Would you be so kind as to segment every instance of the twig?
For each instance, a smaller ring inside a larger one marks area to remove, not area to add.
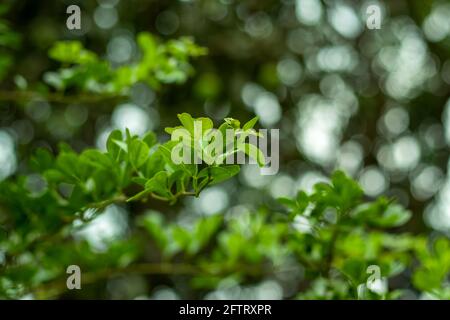
[[[43,100],[51,102],[67,104],[74,103],[96,103],[111,100],[118,100],[123,99],[127,96],[122,95],[112,94],[101,94],[97,95],[87,94],[70,95],[66,95],[59,93],[43,93],[32,91],[6,91],[2,90],[4,91],[0,91],[0,101],[19,101],[23,100],[27,101],[32,100]]]
[[[325,266],[324,270],[327,276],[328,276],[329,272],[331,269],[334,258],[336,242],[339,234],[339,230],[337,224],[337,222],[335,226],[333,229],[331,239],[329,245],[328,251],[325,262]]]
[[[96,272],[84,273],[81,276],[82,285],[92,284],[100,280],[116,277],[125,274],[158,275],[211,275],[226,274],[234,271],[223,267],[223,265],[211,265],[207,268],[203,267],[203,268],[187,264],[172,263],[143,263],[132,265],[119,269],[104,269]],[[58,280],[44,284],[35,288],[32,292],[38,299],[46,299],[59,296],[67,290],[66,278],[60,278]],[[251,274],[264,274],[264,270],[259,267],[254,267],[246,265],[239,265],[235,268],[240,271],[246,270]]]

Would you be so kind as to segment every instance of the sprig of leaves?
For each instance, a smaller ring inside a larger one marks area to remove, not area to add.
[[[191,58],[206,55],[207,49],[196,45],[191,38],[186,37],[161,43],[150,33],[143,32],[137,35],[137,40],[141,55],[138,61],[114,67],[107,61],[101,58],[95,53],[83,47],[82,43],[78,41],[62,41],[55,43],[49,51],[49,56],[63,65],[57,72],[47,72],[44,76],[44,80],[52,87],[60,91],[75,89],[84,92],[107,94],[127,94],[132,85],[138,82],[143,82],[155,89],[159,89],[162,84],[183,83],[193,73],[193,69],[189,61]]]

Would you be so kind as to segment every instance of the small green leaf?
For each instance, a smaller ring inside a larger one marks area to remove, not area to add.
[[[243,129],[242,127],[243,131],[245,131],[251,129],[252,129],[257,122],[259,118],[259,117],[255,116],[257,117],[252,118],[251,120],[244,124]]]
[[[144,165],[147,160],[148,159],[150,150],[146,143],[142,141],[137,139],[133,139],[130,144],[129,147],[129,159],[131,164],[137,169]]]
[[[231,178],[240,172],[240,167],[237,165],[230,165],[228,166],[214,167],[210,167],[202,169],[198,175],[198,179],[199,178],[207,177],[210,181],[209,185],[213,185],[222,182]]]
[[[256,161],[260,167],[264,167],[265,163],[265,157],[263,153],[259,148],[252,144],[248,143],[239,143],[237,147],[238,149],[239,150],[243,152]]]
[[[113,164],[110,158],[99,150],[92,149],[88,149],[83,152],[80,156],[80,160],[85,162],[94,167],[104,168],[108,169],[113,168]]]
[[[401,205],[395,204],[391,204],[385,211],[382,215],[378,220],[372,222],[376,224],[383,227],[397,227],[403,225],[408,222],[411,217],[411,212],[404,209]]]
[[[123,137],[122,132],[119,130],[115,130],[110,133],[110,134],[107,140],[106,146],[108,152],[114,160],[118,160],[120,153],[124,150],[117,143],[117,142],[122,141]]]
[[[181,126],[177,126],[175,127],[167,127],[163,130],[169,134],[172,134],[174,131],[185,127]]]
[[[148,180],[145,186],[146,190],[157,193],[158,194],[162,196],[169,197],[171,196],[169,189],[168,182],[168,177],[167,172],[163,171],[157,173],[154,177]]]
[[[402,225],[406,223],[411,217],[411,212],[405,209],[401,206],[397,204],[393,204],[390,200],[383,197],[381,197],[374,202],[370,203],[365,203],[356,207],[352,213],[353,218],[357,221],[364,222],[372,226],[380,227],[385,228],[397,227]]]
[[[178,117],[184,128],[187,129],[193,136],[194,130],[194,120],[190,114],[186,113],[181,113],[183,114],[178,114]]]
[[[214,125],[211,119],[206,117],[199,117],[201,118],[197,118],[193,121],[197,123],[197,127],[199,122],[201,124],[202,132],[201,130],[202,135],[207,131],[213,128],[214,126]]]
[[[97,57],[94,53],[83,48],[82,42],[76,41],[62,41],[56,43],[49,51],[49,55],[51,58],[61,62],[68,63],[73,63],[80,64],[91,63],[97,61]]]
[[[52,167],[54,163],[54,158],[53,156],[47,149],[39,148],[30,160],[30,164],[33,168],[33,169],[37,171],[42,172],[45,170],[52,168]]]
[[[151,148],[158,143],[157,137],[155,133],[150,131],[144,136],[142,140],[146,143],[149,148]]]
[[[240,121],[233,118],[225,118],[224,120],[226,124],[227,124],[233,128],[234,129],[239,129],[240,127]]]

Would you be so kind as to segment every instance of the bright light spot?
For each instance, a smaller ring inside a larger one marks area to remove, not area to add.
[[[107,140],[110,134],[114,129],[110,127],[106,127],[108,128],[104,128],[97,136],[96,140],[96,144],[97,148],[102,149],[100,150],[106,151],[106,146]]]
[[[280,80],[286,85],[290,86],[294,85],[300,80],[302,72],[302,68],[301,66],[296,60],[288,58],[280,61],[277,66],[277,73]]]
[[[417,175],[412,178],[411,190],[415,198],[421,200],[425,200],[433,196],[440,189],[444,175],[440,168],[433,166],[426,166],[428,167],[421,168]]]
[[[118,21],[118,17],[117,10],[113,7],[108,7],[100,6],[95,9],[94,14],[94,20],[95,22],[100,28],[105,29],[109,29],[113,27],[117,22]]]
[[[388,286],[388,282],[386,278],[381,278],[383,279],[375,279],[374,281],[367,284],[368,289],[380,295],[384,294],[387,292]]]
[[[281,118],[282,112],[281,107],[275,95],[270,93],[266,92],[260,95],[256,98],[254,109],[255,107],[255,112],[259,117],[261,124],[268,127],[272,126],[278,122]]]
[[[295,192],[295,182],[290,176],[284,175],[278,175],[272,182],[270,185],[270,191],[273,198],[286,197],[290,197],[294,196]]]
[[[242,178],[242,182],[247,185],[256,188],[261,188],[265,186],[271,182],[272,181],[272,177],[268,175],[261,175],[260,169],[258,166],[254,165],[246,165],[242,167],[240,177]]]
[[[154,117],[150,118],[148,113],[143,109],[133,104],[122,104],[116,108],[112,116],[112,122],[115,127],[121,130],[125,130],[127,128],[133,133],[138,135],[142,135],[148,131],[153,129],[155,125],[153,122]]]
[[[392,144],[386,144],[380,147],[376,155],[379,164],[385,168],[390,171],[401,171],[405,172],[414,169],[418,164],[420,160],[421,156],[421,151],[420,146],[418,142],[414,137],[410,136],[403,136],[396,141]]]
[[[450,33],[450,23],[449,19],[450,13],[450,5],[447,4],[443,5],[439,5],[434,8],[430,15],[425,18],[423,25],[423,29],[427,39],[433,42],[438,42],[444,40]]]
[[[388,183],[387,179],[383,173],[379,169],[375,167],[366,168],[360,176],[359,181],[366,195],[371,197],[375,197],[379,195],[385,191],[388,187]]]
[[[297,141],[298,146],[301,152],[305,153],[312,161],[325,165],[330,164],[335,161],[337,155],[337,151],[342,132],[342,126],[350,114],[339,109],[341,104],[316,96],[308,97],[299,102],[298,113],[299,118],[296,129]]]
[[[107,50],[108,59],[115,63],[122,63],[126,62],[131,59],[134,47],[134,44],[131,38],[124,36],[119,36],[114,38],[108,43]]]
[[[320,49],[317,56],[317,63],[320,69],[330,72],[333,71],[351,71],[356,65],[358,60],[358,56],[351,47],[347,46],[334,46],[330,47],[325,47]]]
[[[450,145],[450,99],[449,99],[446,104],[444,113],[443,114],[443,121],[445,128],[445,136],[448,144]]]
[[[252,300],[278,300],[283,298],[283,288],[276,281],[272,280],[266,280],[257,285],[249,286],[239,286],[235,280],[229,278],[220,282],[216,290],[209,293],[205,296],[205,299],[218,300],[239,299]]]
[[[419,88],[423,85],[426,80],[432,77],[436,74],[437,70],[435,63],[429,56],[427,50],[427,46],[420,34],[414,31],[412,27],[403,26],[403,28],[399,28],[399,45],[389,47],[381,50],[378,58],[381,64],[388,72],[385,83],[385,89],[390,96],[399,99],[412,98],[418,95],[420,92]]]
[[[6,178],[15,172],[17,165],[17,161],[15,153],[15,147],[13,139],[10,134],[2,130],[0,133],[0,181]]]
[[[225,209],[228,205],[229,201],[228,195],[222,188],[218,187],[215,187],[204,190],[200,195],[199,198],[199,207],[201,211],[205,214],[210,215],[219,213]]]
[[[348,174],[353,175],[357,172],[362,164],[363,160],[363,149],[360,144],[354,141],[349,141],[342,145],[339,151],[337,162],[337,168],[342,169],[348,173]]]
[[[349,38],[354,38],[358,36],[362,32],[363,28],[362,24],[353,8],[345,5],[338,5],[329,12],[329,16],[328,18],[330,23],[334,28],[337,31],[343,36]]]
[[[301,233],[311,233],[312,231],[312,226],[307,217],[306,217],[302,215],[297,215],[294,219],[293,224],[292,224],[295,229]]]
[[[267,280],[260,284],[257,288],[257,300],[278,300],[282,299],[283,295],[283,291],[280,285],[275,281],[271,280]]]
[[[445,142],[444,130],[443,126],[439,123],[434,123],[430,125],[427,125],[424,129],[423,127],[422,135],[423,139],[428,147],[431,149],[437,149],[445,147],[446,141]]]
[[[241,92],[242,99],[245,105],[250,108],[253,108],[258,97],[258,96],[264,92],[264,89],[258,85],[254,83],[246,83],[242,89],[242,94]]]
[[[425,222],[432,227],[437,230],[445,232],[450,232],[450,180],[447,176],[445,183],[437,196],[436,201],[427,207],[425,213]]]
[[[409,124],[409,116],[405,109],[400,107],[396,107],[388,110],[383,118],[383,122],[384,126],[391,135],[398,135],[404,132],[408,128]]]
[[[151,298],[151,299],[158,300],[177,300],[180,298],[179,297],[176,292],[172,289],[164,286],[165,287],[160,287],[156,289],[155,290]]]
[[[301,175],[297,181],[297,186],[296,190],[303,190],[306,192],[311,193],[313,190],[314,185],[321,182],[329,182],[329,181],[325,176],[318,172],[312,171],[307,171]]]
[[[417,140],[413,137],[409,136],[406,136],[399,139],[392,147],[393,157],[396,167],[402,170],[410,170],[417,166],[420,160],[421,155],[421,151],[420,146]]]
[[[97,217],[80,230],[75,233],[75,237],[86,239],[93,248],[99,251],[104,251],[112,241],[125,236],[127,229],[127,216],[125,211],[121,208],[115,205],[111,205],[106,208],[104,212],[100,213],[98,217]]]
[[[298,21],[306,25],[313,25],[317,24],[320,20],[323,12],[321,2],[318,0],[296,0],[296,9],[295,11]]]

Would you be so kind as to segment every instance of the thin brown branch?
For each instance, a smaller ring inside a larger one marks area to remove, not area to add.
[[[89,104],[103,102],[111,100],[120,100],[126,97],[122,95],[112,94],[95,94],[97,95],[89,94],[65,95],[61,93],[43,93],[32,91],[8,91],[2,90],[0,93],[0,101],[18,101],[43,100],[51,102],[66,104],[77,103],[84,103]]]
[[[265,271],[261,268],[247,265],[241,265],[235,266],[235,269],[224,268],[224,265],[209,265],[208,268],[195,266],[187,264],[175,263],[144,263],[132,265],[119,269],[113,269],[109,268],[98,271],[86,273],[82,273],[81,278],[82,286],[95,283],[101,280],[112,278],[125,274],[156,275],[214,275],[227,274],[236,270],[237,269],[242,272],[243,270],[250,274],[259,275],[264,274]],[[57,297],[67,291],[66,278],[61,278],[59,279],[42,285],[37,287],[32,291],[37,299],[47,299]]]

